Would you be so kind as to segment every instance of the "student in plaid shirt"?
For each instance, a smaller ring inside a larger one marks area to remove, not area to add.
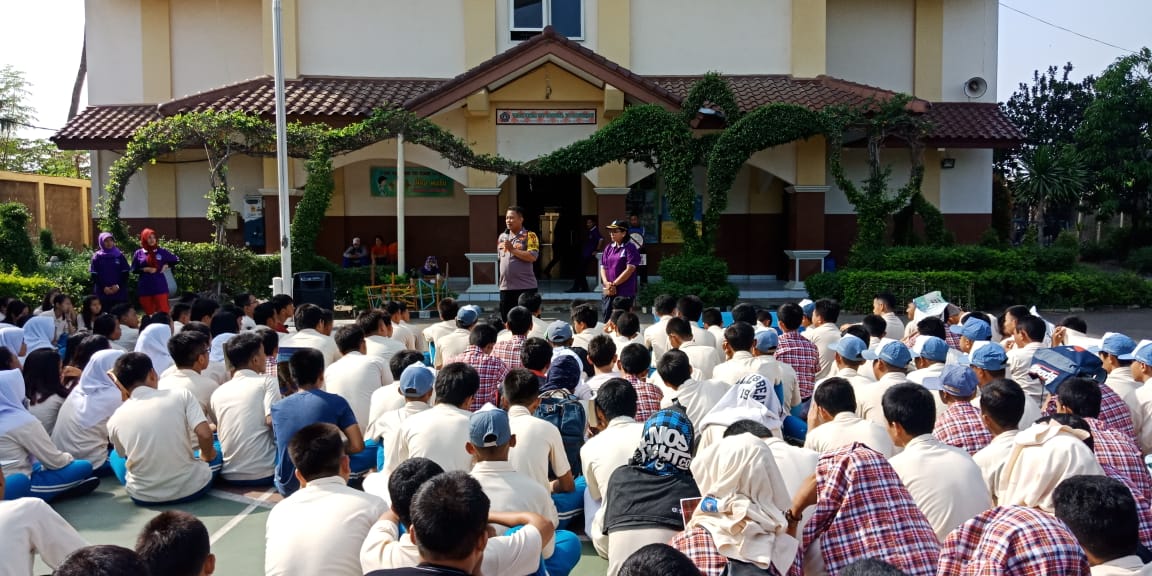
[[[1063,521],[1085,552],[1094,574],[1118,576],[1147,573],[1137,551],[1139,547],[1137,503],[1123,483],[1110,478],[1089,476],[1074,476],[1063,481],[1057,488],[1054,495],[1056,517]]]
[[[652,362],[650,350],[639,344],[631,344],[624,347],[619,356],[618,365],[626,380],[633,386],[637,394],[637,413],[635,417],[637,421],[645,421],[659,410],[663,394],[655,385],[646,381],[647,375]]]
[[[854,443],[821,456],[814,479],[807,482],[794,496],[786,515],[789,533],[795,534],[804,509],[815,504],[815,511],[805,524],[802,549],[788,575],[801,576],[806,573],[821,573],[820,567],[829,574],[836,574],[856,560],[872,557],[885,560],[911,576],[935,576],[940,544],[931,526],[887,460],[880,454],[860,443]]]
[[[803,337],[797,332],[804,318],[802,309],[797,304],[789,303],[780,307],[777,313],[777,318],[782,331],[775,354],[775,359],[789,365],[795,370],[802,400],[806,402],[811,396],[814,388],[815,376],[820,370],[820,360],[819,351],[815,344]]]
[[[479,322],[472,330],[469,337],[469,345],[465,351],[448,362],[453,363],[464,363],[474,368],[480,377],[480,387],[474,396],[470,405],[470,410],[474,412],[479,409],[487,403],[498,404],[499,400],[500,388],[508,372],[508,367],[498,358],[492,355],[498,332],[494,327]]]
[[[1018,506],[1003,506],[988,511],[967,522],[948,536],[941,548],[938,575],[1038,576],[1089,576],[1090,572],[1088,561],[1073,535],[1058,519],[1040,510]]]
[[[960,365],[946,365],[939,377],[926,377],[923,384],[928,390],[939,390],[941,399],[947,407],[944,413],[933,429],[933,435],[946,444],[963,449],[972,455],[989,445],[994,438],[984,425],[978,408],[972,405],[971,400],[976,396],[978,385],[977,375],[968,367]]]
[[[1061,346],[1037,351],[1033,357],[1033,364],[1029,372],[1042,383],[1050,394],[1043,415],[1052,415],[1057,413],[1056,400],[1058,386],[1067,378],[1080,376],[1094,380],[1100,389],[1101,397],[1099,419],[1111,429],[1123,433],[1134,443],[1138,445],[1138,439],[1130,410],[1126,402],[1108,386],[1101,384],[1106,377],[1101,360],[1097,355],[1082,349],[1070,346]]]
[[[509,370],[522,367],[521,353],[529,331],[533,328],[532,315],[526,307],[516,306],[509,311],[506,326],[512,335],[510,339],[497,342],[491,354],[501,360]]]

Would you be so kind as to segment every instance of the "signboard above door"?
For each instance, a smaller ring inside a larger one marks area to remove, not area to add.
[[[597,121],[597,109],[552,110],[544,109],[497,109],[497,124],[504,125],[595,125]]]

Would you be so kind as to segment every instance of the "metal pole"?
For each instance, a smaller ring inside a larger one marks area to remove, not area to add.
[[[273,16],[273,38],[276,132],[277,175],[279,206],[279,227],[281,234],[281,272],[285,293],[291,296],[293,287],[290,236],[290,206],[288,186],[288,160],[286,129],[285,92],[282,47],[282,0],[272,0]]]
[[[405,197],[406,177],[405,170],[404,137],[402,133],[397,135],[397,272],[403,275],[406,271],[406,264],[405,251],[406,247],[405,236]]]

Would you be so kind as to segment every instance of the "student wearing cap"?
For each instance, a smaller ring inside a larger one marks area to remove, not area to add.
[[[947,362],[949,349],[946,342],[940,338],[921,334],[913,337],[913,343],[910,348],[916,370],[908,373],[908,381],[924,386],[925,379],[939,377],[943,371]],[[941,399],[938,391],[934,390],[932,394],[936,407],[937,419],[941,417],[947,407]]]
[[[386,483],[391,475],[401,463],[401,431],[406,419],[430,409],[429,403],[431,400],[436,374],[429,368],[420,363],[416,363],[405,368],[400,377],[399,390],[406,402],[401,409],[386,412],[368,425],[365,437],[380,444],[383,455],[383,465],[379,467],[379,473],[371,476],[382,475],[382,480]]]
[[[1110,388],[1101,384],[1107,377],[1099,357],[1083,349],[1070,346],[1062,346],[1053,348],[1042,349],[1035,354],[1031,371],[1039,379],[1050,394],[1045,410],[1046,415],[1056,414],[1056,393],[1061,382],[1070,377],[1084,377],[1092,379],[1100,387],[1101,397],[1100,420],[1110,428],[1126,434],[1135,444],[1137,437],[1130,412],[1125,401]]]
[[[225,354],[235,370],[232,379],[217,389],[211,396],[211,410],[216,415],[217,433],[223,455],[222,477],[225,481],[248,485],[272,486],[275,471],[276,449],[272,426],[271,406],[282,399],[277,381],[264,373],[266,361],[262,336],[254,332],[246,332],[237,335],[225,344]]]
[[[836,300],[826,299],[820,299],[813,303],[811,314],[811,326],[801,334],[817,347],[819,354],[820,370],[815,377],[817,381],[832,375],[837,369],[835,361],[835,351],[829,347],[840,341],[841,335],[837,325],[840,312],[840,305]]]
[[[804,442],[804,447],[819,453],[830,452],[854,442],[860,442],[890,458],[895,452],[893,443],[885,428],[870,420],[861,419],[856,413],[857,408],[854,388],[845,378],[833,377],[824,381],[814,394],[808,420],[809,429]]]
[[[1087,557],[1092,576],[1131,576],[1146,575],[1152,572],[1152,568],[1147,568],[1137,554],[1140,543],[1138,535],[1139,519],[1138,504],[1124,484],[1111,478],[1092,476],[1075,476],[1066,479],[1058,486],[1053,496],[1056,517],[1064,523],[1076,538]]]
[[[1046,330],[1046,325],[1042,319],[1030,315],[1026,315],[1015,320],[1013,324],[1015,331],[1011,336],[1014,344],[1011,349],[1007,351],[1008,361],[1008,373],[1010,378],[1020,384],[1031,398],[1038,403],[1042,400],[1044,388],[1042,383],[1028,374],[1030,370],[1035,352],[1044,348],[1044,337]]]
[[[992,435],[985,427],[981,419],[979,410],[970,403],[977,393],[978,381],[974,372],[966,366],[953,365],[946,366],[939,376],[925,379],[923,386],[928,389],[939,391],[941,399],[947,406],[943,416],[936,423],[932,435],[945,444],[962,449],[971,455],[986,447],[993,439]]]
[[[885,336],[887,325],[882,317],[874,314],[865,316],[859,326],[866,332],[866,341],[869,343],[868,350],[876,351],[889,342],[894,341]],[[867,359],[858,373],[874,382],[876,378],[872,369],[873,361]],[[844,329],[846,330],[852,326],[845,326]]]
[[[1125,335],[1117,333],[1106,333],[1102,339],[1098,349],[1091,349],[1100,357],[1104,370],[1109,374],[1103,383],[1122,398],[1129,407],[1134,427],[1137,433],[1137,441],[1144,453],[1144,444],[1145,428],[1152,427],[1152,423],[1146,420],[1137,395],[1140,385],[1133,377],[1132,368],[1136,343]],[[1147,434],[1152,436],[1152,430],[1148,430]]]
[[[770,330],[757,333],[754,338],[755,344],[752,350],[754,358],[762,364],[757,372],[763,375],[767,373],[775,374],[774,378],[766,376],[774,385],[780,384],[783,395],[782,402],[786,411],[790,411],[802,403],[796,371],[789,365],[775,360],[775,355],[779,346],[779,337],[775,331]]]
[[[999,344],[991,343],[972,353],[969,359],[969,367],[977,377],[978,385],[981,389],[997,379],[1006,379],[1007,356],[1006,352]],[[1026,395],[1024,408],[1017,427],[1022,430],[1029,427],[1043,415],[1040,405]],[[971,402],[975,407],[980,408],[980,399],[979,395]]]
[[[949,329],[952,333],[960,335],[960,340],[959,347],[960,351],[967,354],[971,354],[973,350],[990,342],[992,337],[991,327],[989,323],[977,317],[970,315],[962,325],[952,326]]]
[[[433,358],[433,366],[439,370],[453,358],[465,352],[469,345],[471,330],[478,322],[481,314],[481,309],[474,305],[468,305],[459,309],[455,316],[455,328],[450,332],[440,335],[435,342],[435,354]]]
[[[452,358],[450,362],[467,364],[476,370],[480,378],[480,386],[472,401],[469,409],[475,411],[485,404],[499,402],[500,388],[509,370],[503,361],[491,354],[496,344],[497,331],[494,327],[484,324],[480,324],[472,328],[469,339],[469,345],[463,353]]]
[[[510,206],[505,214],[506,231],[499,236],[498,241],[500,292],[500,317],[504,321],[509,310],[517,305],[519,297],[523,294],[537,292],[538,285],[534,269],[534,264],[539,256],[540,243],[536,234],[523,228],[524,210],[519,206]]]
[[[591,539],[601,557],[607,558],[606,538],[602,531],[603,519],[602,500],[607,491],[610,479],[615,469],[627,463],[641,443],[643,423],[636,421],[637,397],[635,389],[623,377],[606,381],[600,388],[593,402],[598,427],[592,428],[592,435],[581,449],[581,460],[587,487],[584,498],[585,533]]]
[[[693,368],[691,360],[684,351],[674,349],[665,354],[657,363],[657,371],[668,391],[660,402],[662,409],[676,405],[682,407],[693,424],[700,422],[723,397],[729,388],[725,383],[709,380],[697,380],[692,377]]]
[[[965,451],[942,442],[933,434],[935,415],[932,397],[924,387],[909,382],[891,387],[884,395],[883,406],[885,417],[889,422],[887,430],[895,445],[904,450],[890,458],[890,463],[920,509],[924,513],[941,541],[954,529],[992,507],[991,495],[982,480],[980,469]],[[951,383],[954,379],[950,372],[945,372],[946,379]],[[975,390],[974,376],[970,383]]]
[[[985,447],[972,456],[973,460],[981,469],[981,475],[994,503],[997,503],[997,488],[1001,471],[1014,446],[1014,440],[1018,432],[1018,423],[1022,419],[1027,398],[1021,387],[1012,380],[998,379],[984,385],[980,392],[980,400],[981,421],[993,436],[993,440]]]
[[[779,345],[775,354],[777,360],[792,367],[796,373],[801,399],[806,400],[812,396],[816,374],[820,372],[820,355],[816,345],[803,337],[797,332],[802,321],[803,315],[801,308],[795,304],[790,303],[781,306],[777,313],[778,320],[782,333],[779,337]]]
[[[699,373],[699,379],[707,380],[713,377],[714,368],[722,362],[716,351],[715,346],[709,343],[699,343],[694,340],[694,334],[687,320],[679,317],[670,320],[666,325],[666,331],[671,349],[680,351],[687,355],[693,369]]]
[[[447,365],[436,374],[434,387],[436,403],[432,408],[409,416],[402,424],[399,435],[399,453],[396,459],[397,464],[411,457],[423,457],[432,460],[448,471],[469,471],[472,466],[472,457],[466,450],[470,412],[468,408],[480,385],[479,376],[475,369],[465,364],[453,363]]]
[[[509,452],[516,444],[516,438],[512,433],[507,412],[486,404],[482,409],[472,414],[470,418],[467,452],[476,459],[470,475],[477,480],[490,500],[492,511],[505,513],[527,511],[547,517],[555,527],[559,521],[555,505],[549,492],[534,479],[518,472],[508,461]],[[544,543],[543,552],[544,562],[549,574],[566,576],[579,561],[581,545],[579,539],[571,532],[558,530],[553,539]]]
[[[885,338],[894,340],[898,340],[902,338],[904,334],[904,324],[896,314],[897,306],[897,302],[895,296],[888,292],[881,292],[874,297],[873,304],[873,314],[880,316],[884,319],[887,325],[885,333]]]
[[[882,403],[883,396],[887,389],[895,385],[908,382],[907,374],[907,367],[912,360],[911,353],[905,345],[898,341],[890,341],[877,351],[865,351],[861,353],[864,358],[873,361],[872,368],[877,382],[865,388],[863,392],[857,399],[857,414],[862,418],[870,420],[883,427],[888,426],[883,414]]]
[[[859,337],[845,332],[837,342],[829,345],[829,349],[834,355],[834,365],[835,369],[827,379],[833,377],[843,378],[852,385],[854,393],[858,394],[867,386],[874,383],[873,379],[866,378],[858,372],[865,359],[860,354],[869,348],[867,343]],[[819,388],[823,381],[816,382],[815,389]]]
[[[606,228],[609,233],[609,244],[603,250],[599,272],[603,295],[601,307],[604,322],[610,319],[613,302],[618,298],[636,298],[639,283],[635,273],[642,261],[636,244],[627,240],[628,224],[626,220],[614,220]]]
[[[1152,387],[1144,384],[1152,378],[1152,340],[1142,340],[1132,353],[1131,373],[1133,378],[1140,386],[1135,393],[1135,397],[1140,407],[1141,417],[1144,424],[1139,434],[1138,443],[1142,453],[1146,455],[1152,453]]]
[[[945,363],[950,364],[959,364],[964,358],[964,354],[958,350],[959,340],[959,336],[951,333],[948,329],[944,321],[936,317],[928,317],[917,322],[917,336],[932,336],[944,340],[948,347],[947,358]]]

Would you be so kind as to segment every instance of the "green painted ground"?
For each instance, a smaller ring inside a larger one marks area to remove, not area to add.
[[[256,507],[238,521],[233,521],[249,507],[245,504],[211,496],[199,501],[174,507],[152,507],[144,508],[134,505],[114,478],[106,478],[95,493],[80,499],[67,500],[54,504],[54,508],[67,520],[92,544],[112,544],[133,548],[139,532],[150,518],[164,509],[178,508],[198,516],[214,538],[213,550],[217,558],[217,574],[224,576],[259,576],[263,574],[264,536],[268,508]],[[571,576],[603,576],[608,564],[597,556],[590,543],[585,543],[584,557]],[[50,569],[38,560],[35,574],[50,574]]]

